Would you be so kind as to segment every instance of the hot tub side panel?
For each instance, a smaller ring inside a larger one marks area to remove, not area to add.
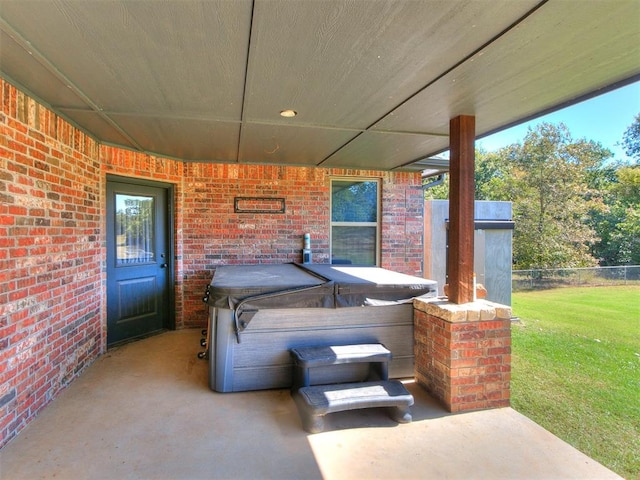
[[[337,309],[315,308],[281,309],[260,310],[252,320],[250,326],[240,335],[241,342],[237,343],[231,310],[210,308],[210,332],[215,332],[211,344],[213,350],[209,354],[210,388],[220,392],[242,391],[290,387],[292,382],[292,363],[289,352],[291,347],[353,344],[358,343],[382,343],[392,352],[393,358],[388,371],[391,378],[405,378],[414,376],[413,327],[413,304],[403,304],[390,306],[341,308]],[[318,369],[312,373],[311,382],[317,384],[363,380],[367,373],[366,364],[334,366],[330,369]]]

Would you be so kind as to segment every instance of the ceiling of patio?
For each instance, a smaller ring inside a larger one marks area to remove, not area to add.
[[[444,1],[420,0],[120,0],[60,0],[56,1],[0,0],[0,75],[104,143],[187,161],[236,162],[388,170],[421,170],[430,166],[428,157],[448,149],[449,120],[458,115],[475,115],[479,137],[640,78],[640,3],[636,0],[466,0]],[[279,116],[284,108],[298,111],[293,119]]]

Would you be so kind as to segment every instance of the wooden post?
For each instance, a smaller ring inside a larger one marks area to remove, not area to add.
[[[473,301],[474,238],[474,207],[475,185],[474,175],[475,165],[475,116],[463,116],[454,117],[450,122],[450,173],[449,218],[448,266],[449,301],[458,304],[467,303]]]

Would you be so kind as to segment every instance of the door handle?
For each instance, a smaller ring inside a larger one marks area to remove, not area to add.
[[[167,263],[162,263],[164,264],[160,264],[160,268],[167,268],[168,264],[167,266]]]

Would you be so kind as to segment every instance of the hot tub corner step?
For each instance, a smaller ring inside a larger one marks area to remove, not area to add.
[[[392,358],[391,352],[382,344],[375,343],[371,344],[364,344],[329,346],[295,347],[290,350],[294,365],[293,390],[311,385],[310,370],[317,367],[324,367],[343,364],[370,363],[370,375],[369,379],[376,378],[382,380],[388,380],[388,365]],[[375,377],[371,376],[375,372]]]
[[[302,347],[297,347],[290,350],[296,365],[307,368],[333,365],[349,363],[390,362],[392,356],[390,351],[381,344],[357,344],[353,345]]]
[[[324,416],[330,413],[365,408],[388,407],[391,418],[399,423],[407,423],[412,421],[410,407],[414,402],[413,397],[399,380],[381,380],[377,381],[337,384],[307,386],[299,389],[293,395],[301,416],[304,429],[310,433],[317,433],[322,431],[324,427]]]

